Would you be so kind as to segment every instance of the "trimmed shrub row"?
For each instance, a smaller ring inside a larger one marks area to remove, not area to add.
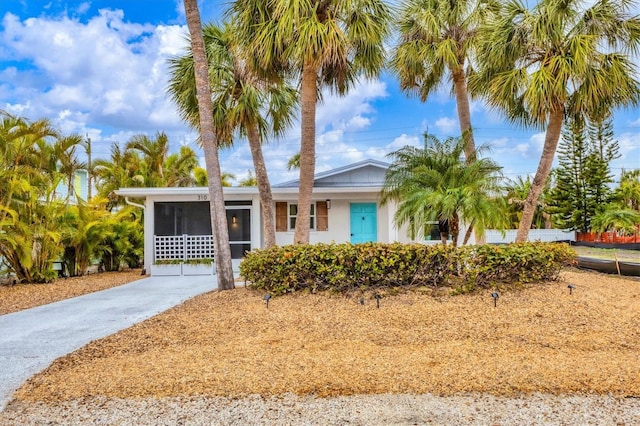
[[[516,284],[556,279],[561,267],[574,263],[576,254],[572,248],[565,244],[535,242],[496,246],[492,245],[467,246],[456,248],[450,246],[391,243],[290,245],[249,252],[240,266],[240,272],[253,288],[265,290],[274,295],[304,290],[314,292],[323,291],[346,292],[358,289],[364,290],[385,287],[412,286],[451,287],[460,292],[469,292],[479,288],[486,288],[504,284]]]

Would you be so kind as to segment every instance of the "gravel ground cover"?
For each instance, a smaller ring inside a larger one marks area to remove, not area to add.
[[[0,315],[6,314],[42,305],[125,284],[142,278],[140,269],[134,269],[122,272],[106,272],[55,280],[47,284],[6,284],[0,285]]]
[[[489,291],[463,296],[434,295],[429,291],[384,295],[379,309],[369,293],[361,305],[360,295],[340,296],[297,294],[271,299],[268,309],[261,294],[246,288],[201,295],[165,313],[109,337],[96,341],[56,362],[25,384],[0,416],[0,424],[25,423],[162,424],[224,424],[343,424],[352,418],[354,424],[410,424],[462,422],[484,424],[640,424],[640,281],[595,273],[571,270],[563,272],[559,281],[501,293],[496,307]],[[569,295],[568,283],[576,287]]]
[[[286,394],[280,396],[264,397],[253,395],[241,398],[206,397],[202,396],[184,397],[125,399],[96,397],[75,400],[54,404],[16,402],[0,416],[0,425],[117,425],[124,426],[155,425],[239,425],[359,425],[363,426],[378,425],[527,425],[631,426],[640,424],[640,404],[637,399],[594,395],[589,396],[534,394],[514,397],[498,397],[486,394],[470,394],[445,397],[428,394],[418,395],[394,394],[344,396],[324,398]]]

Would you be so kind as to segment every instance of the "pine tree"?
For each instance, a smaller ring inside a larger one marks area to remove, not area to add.
[[[606,117],[590,121],[588,131],[590,142],[590,153],[587,158],[585,170],[585,177],[587,192],[587,197],[592,200],[597,214],[605,205],[611,201],[612,193],[610,185],[614,180],[609,165],[612,160],[620,157],[618,142],[613,140],[613,128],[611,115],[610,117],[609,113]]]
[[[582,178],[586,156],[586,134],[584,121],[580,116],[568,121],[563,131],[558,150],[558,157],[559,167],[554,170],[555,185],[550,192],[548,210],[552,215],[555,226],[565,229],[575,229],[586,230],[587,226],[584,213],[586,209],[585,202],[585,185]]]
[[[610,161],[618,157],[618,142],[613,140],[612,120],[610,114],[598,119],[585,120],[583,116],[575,116],[568,120],[562,133],[562,139],[559,146],[558,155],[559,166],[554,170],[555,184],[550,193],[549,202],[549,212],[553,214],[554,224],[564,229],[574,229],[587,233],[591,228],[591,218],[602,209],[611,200],[612,192],[608,184],[614,181],[609,166]]]

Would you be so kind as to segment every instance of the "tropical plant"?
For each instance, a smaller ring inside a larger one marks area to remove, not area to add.
[[[110,210],[119,205],[123,205],[124,201],[114,192],[119,188],[134,187],[143,187],[147,181],[144,175],[144,168],[142,164],[143,160],[138,152],[133,150],[122,150],[117,143],[112,143],[110,153],[109,159],[96,159],[93,163],[93,173],[99,197],[107,198],[109,201],[107,208]]]
[[[164,185],[170,187],[190,187],[195,186],[196,182],[195,175],[195,169],[199,167],[198,164],[199,164],[197,156],[193,149],[188,146],[181,146],[179,152],[170,154],[164,159],[165,178]]]
[[[239,181],[239,186],[243,187],[256,186],[257,186],[258,183],[255,175],[252,170],[248,170],[248,172],[247,177]]]
[[[300,153],[298,152],[290,157],[287,162],[287,170],[290,171],[295,170],[299,170],[300,168]]]
[[[525,178],[519,176],[514,180],[508,180],[505,188],[506,192],[505,196],[507,205],[507,210],[506,212],[508,220],[509,228],[517,228],[521,220],[524,204],[531,187],[531,180],[529,176]],[[546,207],[545,201],[545,192],[549,192],[547,188],[538,201],[532,224],[533,229],[543,229],[551,227],[550,215],[545,211]]]
[[[99,254],[101,267],[106,271],[118,271],[124,264],[130,268],[134,268],[139,266],[143,257],[144,233],[143,234],[142,214],[140,210],[128,206],[118,211],[116,214],[109,215],[106,219],[104,226],[110,232],[106,232],[102,244],[102,249]]]
[[[470,77],[471,91],[485,96],[490,105],[503,111],[510,121],[524,125],[546,128],[545,140],[539,164],[526,201],[516,240],[526,241],[538,200],[550,172],[565,117],[577,115],[600,116],[606,111],[619,106],[637,105],[640,101],[640,83],[637,78],[637,69],[628,53],[637,52],[640,46],[640,18],[630,15],[631,1],[599,0],[587,7],[580,0],[541,0],[530,8],[519,0],[509,0],[503,4],[497,15],[482,26],[478,38],[478,71]]]
[[[63,237],[61,241],[65,248],[64,259],[69,276],[82,276],[86,274],[94,259],[100,258],[102,253],[106,249],[104,244],[107,238],[114,238],[113,231],[107,228],[106,220],[110,215],[106,208],[108,199],[94,196],[89,202],[82,202],[68,206],[62,219],[65,227],[61,229]]]
[[[248,0],[236,0],[231,7],[232,18],[240,41],[251,54],[246,59],[252,67],[267,76],[278,76],[282,70],[292,71],[300,82],[301,121],[300,169],[298,211],[294,236],[294,243],[309,243],[310,211],[315,169],[316,108],[323,86],[341,95],[345,94],[354,83],[358,76],[372,77],[378,74],[384,63],[384,41],[388,32],[390,17],[389,6],[382,0],[339,1],[335,0],[294,2],[283,0],[268,2]]]
[[[488,15],[497,9],[497,2],[490,0],[406,0],[401,3],[397,23],[399,39],[391,54],[390,68],[399,80],[401,89],[409,94],[418,96],[423,102],[444,83],[445,79],[452,84],[452,90],[455,95],[460,131],[466,141],[465,153],[467,161],[472,161],[475,148],[471,119],[467,81],[477,39],[478,27],[484,22]]]
[[[219,145],[213,117],[213,109],[208,74],[208,65],[197,0],[184,0],[184,5],[190,36],[194,68],[199,119],[200,140],[203,147],[208,178],[210,206],[216,264],[218,286],[219,290],[231,289],[235,287],[232,266],[228,232],[219,159]]]
[[[295,89],[280,79],[270,79],[260,78],[248,65],[244,59],[246,55],[241,46],[234,38],[234,30],[228,23],[221,26],[207,25],[203,28],[203,34],[209,69],[209,83],[212,91],[213,115],[219,143],[223,145],[232,145],[234,133],[247,137],[256,173],[256,185],[259,190],[264,231],[264,243],[267,247],[275,244],[275,223],[272,194],[261,145],[268,135],[280,136],[290,126],[294,109],[297,105],[297,95]],[[171,77],[169,91],[184,120],[197,129],[198,111],[196,97],[192,54],[190,51],[183,55],[170,59],[170,67]]]
[[[622,171],[619,185],[614,192],[614,199],[619,205],[624,206],[633,210],[640,211],[640,169],[637,169],[629,171]]]
[[[66,207],[65,201],[71,194],[61,198],[56,190],[70,188],[72,179],[72,172],[79,163],[75,157],[75,141],[80,140],[75,136],[64,137],[45,119],[32,122],[24,118],[16,117],[1,111],[0,142],[0,257],[20,282],[46,282],[54,278],[57,274],[53,269],[53,261],[62,254],[61,237],[61,229],[64,225],[63,217]]]
[[[640,225],[640,212],[627,208],[620,208],[617,206],[611,206],[603,211],[595,215],[592,220],[592,230],[598,233],[612,231],[622,235],[633,235],[638,232]]]
[[[555,226],[564,229],[578,230],[582,232],[588,232],[591,228],[591,218],[610,201],[612,191],[608,186],[613,180],[609,165],[610,161],[617,157],[618,147],[617,143],[609,138],[605,139],[603,129],[608,125],[589,123],[589,132],[583,117],[568,118],[567,125],[562,133],[562,139],[559,144],[558,155],[559,166],[554,171],[555,182],[548,195],[548,211],[552,214]]]
[[[133,136],[127,143],[125,149],[126,151],[133,150],[142,154],[145,160],[143,164],[146,169],[143,175],[146,179],[144,187],[159,187],[164,185],[165,180],[164,163],[169,151],[169,140],[167,136],[164,132],[158,132],[155,138],[151,138],[143,134]]]
[[[504,229],[504,199],[500,196],[501,188],[501,167],[488,158],[480,158],[484,147],[473,153],[477,160],[472,163],[465,163],[464,156],[466,141],[462,138],[448,138],[442,141],[431,135],[427,135],[428,145],[424,148],[407,146],[388,155],[393,160],[386,173],[384,185],[381,195],[381,203],[395,201],[399,204],[393,219],[397,226],[408,224],[412,238],[418,237],[423,238],[428,230],[427,223],[435,221],[446,222],[451,233],[453,245],[457,245],[461,222],[468,224],[470,229],[475,227],[481,234],[489,226]],[[464,244],[471,234],[468,229]],[[446,244],[445,237],[442,244]]]

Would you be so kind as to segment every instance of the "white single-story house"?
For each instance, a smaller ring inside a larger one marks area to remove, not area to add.
[[[393,223],[394,202],[381,207],[379,197],[388,163],[374,160],[366,160],[317,174],[314,181],[310,243],[375,242],[410,242],[405,230],[396,228]],[[130,203],[145,209],[144,222],[144,264],[153,275],[153,265],[181,259],[213,258],[208,187],[190,187],[186,188],[122,188],[115,192]],[[224,194],[232,257],[236,268],[246,251],[263,247],[262,225],[258,187],[225,187]],[[276,224],[276,239],[279,246],[293,243],[298,197],[298,179],[272,186]],[[144,204],[138,204],[131,199],[144,200]]]
[[[412,242],[405,227],[397,228],[393,222],[396,204],[392,202],[382,206],[379,200],[388,163],[375,160],[366,160],[317,174],[315,178],[312,198],[310,243]],[[128,203],[144,209],[144,266],[152,275],[163,273],[157,265],[171,263],[173,270],[169,274],[188,274],[192,267],[187,265],[201,259],[213,259],[213,246],[208,187],[190,187],[186,188],[123,188],[116,191],[118,195],[125,197]],[[247,251],[263,247],[261,206],[257,187],[226,187],[224,193],[231,251],[235,270]],[[276,241],[278,245],[292,244],[296,219],[299,180],[272,185],[273,207],[276,220]],[[440,235],[436,221],[425,239],[420,243],[435,244],[440,242]],[[203,272],[199,270],[193,273],[212,273],[215,269],[210,266]],[[465,235],[462,228],[459,238],[461,243]],[[144,204],[139,204],[130,199],[144,200]],[[554,233],[548,238],[559,239]],[[496,241],[505,237],[495,236]],[[182,266],[176,264],[183,261]]]

